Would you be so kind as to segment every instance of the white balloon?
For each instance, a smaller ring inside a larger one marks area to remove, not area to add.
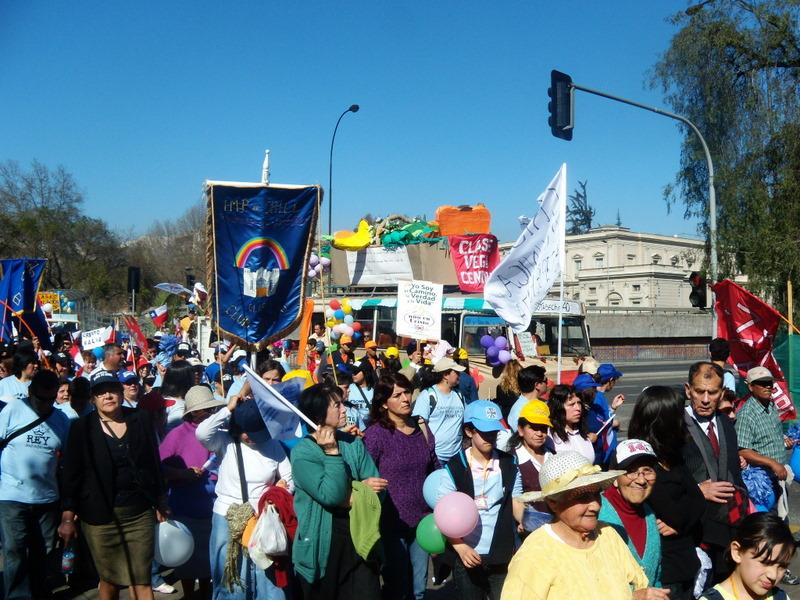
[[[308,270],[307,275],[308,278],[313,279],[317,276],[317,272],[312,268]]]
[[[327,267],[330,265],[331,261],[331,259],[327,257],[320,257],[320,263],[324,266],[322,267]]]
[[[314,268],[315,273],[319,274],[322,273],[323,269],[323,267],[321,263],[318,263]]]
[[[155,561],[166,567],[177,567],[187,562],[191,557],[194,551],[194,539],[190,531],[182,522],[171,520],[156,524],[155,541]]]
[[[42,305],[42,308],[44,312],[49,314],[52,313],[53,309],[53,305],[50,303],[46,303]]]
[[[310,258],[309,259],[309,265],[312,267],[316,266],[319,262],[319,257],[315,254],[311,254]]]

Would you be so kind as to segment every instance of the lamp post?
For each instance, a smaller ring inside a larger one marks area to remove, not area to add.
[[[353,104],[341,114],[337,121],[331,140],[329,162],[329,181],[328,192],[329,196],[328,225],[328,235],[332,235],[332,162],[334,143],[339,124],[345,115],[350,112],[357,113],[360,107],[356,104]]]

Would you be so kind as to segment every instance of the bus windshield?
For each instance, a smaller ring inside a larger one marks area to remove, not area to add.
[[[537,351],[540,356],[556,355],[558,351],[558,316],[534,316],[528,329],[537,345]],[[562,355],[587,355],[591,352],[581,318],[567,316],[562,318]]]

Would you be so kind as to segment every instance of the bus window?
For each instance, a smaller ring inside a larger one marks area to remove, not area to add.
[[[448,342],[454,348],[458,347],[458,341],[459,337],[458,333],[459,327],[460,314],[456,313],[442,313],[442,339]]]
[[[462,345],[470,355],[483,354],[484,350],[480,344],[481,336],[488,335],[495,337],[506,334],[506,325],[502,318],[497,316],[481,315],[465,315],[463,321]]]
[[[397,336],[394,328],[396,323],[396,309],[388,307],[377,307],[377,318],[375,335],[373,337],[380,348],[385,348],[396,344]],[[372,325],[370,322],[370,330]]]
[[[528,329],[537,345],[537,350],[540,355],[556,355],[558,351],[558,316],[534,316]],[[585,336],[581,318],[575,317],[562,317],[562,355],[588,355],[590,351],[588,341]]]

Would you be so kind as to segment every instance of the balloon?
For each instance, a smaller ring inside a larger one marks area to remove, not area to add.
[[[355,333],[361,331],[362,327],[362,325],[358,322],[353,321],[352,325],[351,325]]]
[[[488,361],[490,366],[495,367],[497,367],[501,365],[500,361],[495,359],[496,360],[490,360]]]
[[[480,339],[480,344],[483,348],[487,348],[487,349],[493,346],[494,344],[494,338],[487,334],[488,335],[483,335]]]
[[[338,340],[341,334],[336,331],[331,331],[331,332],[330,336],[332,340]]]
[[[423,485],[423,496],[426,502],[431,509],[435,508],[436,502],[438,498],[438,491],[441,477],[446,475],[446,469],[437,469],[429,474],[426,478]]]
[[[323,268],[322,265],[318,263],[314,268],[315,273],[319,274],[323,272]]]
[[[91,350],[94,354],[98,361],[102,361],[104,358],[104,351],[102,347],[98,347]]]
[[[334,322],[333,318],[328,318],[330,319],[327,319],[325,324],[328,329],[332,329],[335,325],[335,320]]]
[[[478,510],[473,498],[461,492],[451,492],[438,501],[434,510],[434,517],[436,525],[444,536],[451,538],[461,538],[466,536],[474,530],[479,520]]]
[[[340,308],[340,309],[335,310],[334,315],[337,321],[343,321],[345,315],[344,311]]]
[[[335,324],[332,329],[334,333],[340,334],[343,333],[343,325],[341,324]]]
[[[497,359],[500,351],[497,347],[493,346],[490,347],[486,349],[486,354],[487,358],[492,359]]]
[[[442,554],[445,549],[445,538],[435,524],[434,515],[429,514],[420,521],[416,530],[416,540],[418,544],[422,549],[431,554]]]
[[[351,312],[352,308],[350,300],[348,298],[344,298],[341,304],[342,304],[341,308],[347,313]]]
[[[68,303],[68,307],[72,310],[74,310],[76,307],[76,302],[74,301],[69,301]]]
[[[494,341],[494,346],[499,350],[504,350],[508,348],[508,342],[507,338],[503,336],[498,336]]]
[[[512,360],[512,356],[510,352],[507,350],[500,350],[498,354],[498,359],[501,364],[506,364],[510,361]]]
[[[344,335],[350,336],[352,337],[354,330],[349,325],[343,324],[341,325],[342,329],[341,330]]]
[[[333,310],[337,310],[341,308],[341,305],[338,299],[332,299],[329,303],[329,307],[333,309]]]
[[[316,254],[312,254],[309,259],[309,264],[311,267],[315,267],[315,266],[320,263],[319,258]]]
[[[348,325],[352,326],[354,322],[354,317],[350,314],[346,314],[344,318],[344,323]]]
[[[330,319],[334,317],[334,309],[330,308],[326,308],[324,313],[326,318],[326,319]]]
[[[320,257],[320,262],[325,268],[329,267],[331,263],[331,259],[328,257],[324,256]]]
[[[356,331],[354,331],[352,335],[353,340],[357,342],[361,340],[363,336],[360,332]]]
[[[168,567],[176,567],[184,564],[190,559],[194,551],[194,538],[186,526],[182,523],[172,520],[156,524],[155,559],[159,564]]]
[[[308,270],[307,274],[308,278],[313,279],[317,276],[317,272],[312,268]]]
[[[53,305],[50,303],[46,303],[42,305],[42,308],[44,312],[49,314],[53,312]]]

